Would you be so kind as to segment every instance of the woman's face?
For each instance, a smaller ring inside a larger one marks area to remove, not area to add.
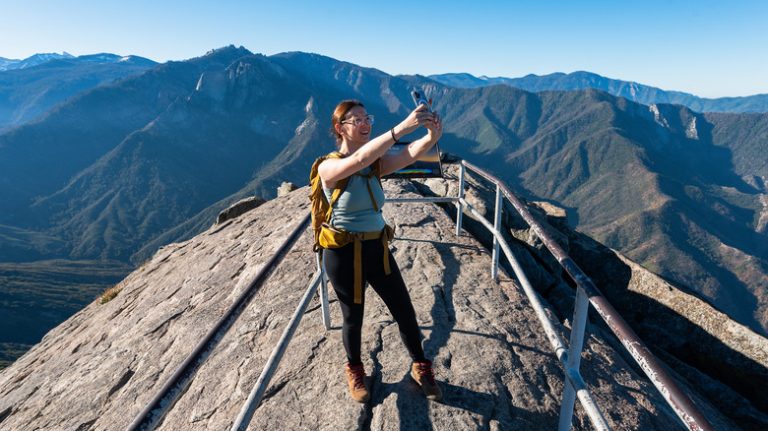
[[[362,144],[366,143],[370,140],[370,136],[372,125],[368,118],[369,118],[367,112],[364,107],[356,106],[349,110],[340,124],[340,134],[349,142],[357,144]]]

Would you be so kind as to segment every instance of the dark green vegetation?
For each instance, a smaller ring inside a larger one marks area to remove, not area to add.
[[[3,317],[0,321],[0,334],[4,334],[0,340],[0,368],[7,365],[36,343],[53,327],[73,314],[100,295],[102,291],[118,282],[131,270],[130,266],[120,262],[54,260],[25,263],[0,263],[0,313]]]
[[[47,322],[53,325],[94,298],[163,244],[188,238],[210,226],[219,210],[250,194],[270,198],[283,180],[305,185],[311,160],[334,147],[328,131],[331,110],[340,99],[360,98],[377,118],[377,130],[384,132],[411,109],[410,88],[419,84],[434,98],[447,126],[441,148],[486,167],[526,194],[559,202],[569,208],[571,224],[688,290],[693,291],[737,319],[763,333],[768,326],[766,210],[761,201],[765,195],[767,114],[698,114],[680,106],[659,105],[653,109],[597,90],[530,93],[504,85],[470,89],[450,88],[419,77],[397,77],[317,55],[290,53],[267,57],[229,46],[190,61],[165,63],[142,74],[87,91],[47,113],[43,118],[0,135],[0,260],[13,269],[0,283],[0,298],[15,295],[8,308],[24,318],[3,333],[1,342],[34,343],[35,339],[15,337],[39,310],[63,310]],[[74,272],[50,270],[55,260],[92,262],[100,270],[87,270],[90,278],[77,279]]]
[[[12,364],[14,361],[32,347],[32,345],[16,343],[0,343],[0,369],[5,368]]]
[[[766,144],[768,140],[768,119],[766,115],[756,114],[747,114],[739,115],[723,113],[711,113],[705,115],[706,120],[713,124],[712,139],[720,145],[728,147],[731,151],[734,172],[745,179],[750,185],[764,192],[768,192],[768,186],[766,182],[768,178],[768,157],[766,153]]]
[[[768,93],[743,97],[703,98],[687,93],[665,90],[636,83],[607,78],[590,72],[579,71],[567,74],[557,73],[540,76],[531,74],[521,78],[487,77],[480,78],[464,73],[433,75],[429,77],[445,85],[461,88],[476,88],[500,84],[507,85],[527,91],[537,92],[546,91],[566,91],[595,89],[636,102],[648,105],[653,104],[676,104],[685,106],[697,112],[731,112],[735,113],[752,112],[768,112]]]

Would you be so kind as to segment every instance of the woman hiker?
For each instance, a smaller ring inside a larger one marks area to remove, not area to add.
[[[379,136],[371,138],[374,117],[368,114],[363,104],[356,100],[345,100],[338,104],[333,113],[331,131],[335,138],[338,151],[318,160],[315,166],[326,198],[331,204],[331,216],[323,226],[320,236],[326,238],[323,257],[326,269],[339,301],[343,317],[342,338],[348,361],[345,368],[351,397],[357,402],[365,402],[371,397],[364,381],[366,376],[361,357],[361,335],[364,306],[364,289],[366,280],[385,303],[397,323],[401,337],[412,359],[411,376],[420,386],[428,399],[440,400],[442,396],[440,389],[435,381],[431,361],[426,358],[421,343],[422,339],[411,300],[395,259],[389,251],[387,241],[391,235],[391,229],[385,225],[381,210],[385,198],[378,178],[407,166],[432,147],[441,138],[442,128],[440,117],[421,104],[398,124]],[[408,145],[406,149],[395,155],[386,154],[388,149],[403,137],[413,132],[421,125],[427,129],[426,135]]]

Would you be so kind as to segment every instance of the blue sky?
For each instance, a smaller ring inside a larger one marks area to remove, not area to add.
[[[67,52],[76,55],[104,52],[141,55],[157,61],[180,60],[202,55],[210,49],[232,44],[263,54],[291,51],[314,52],[395,74],[466,72],[476,75],[518,77],[531,73],[540,74],[586,70],[606,76],[709,97],[740,96],[768,92],[768,1],[655,1],[575,1],[399,1],[378,2],[262,1],[221,0],[214,2],[165,0],[120,2],[83,0],[59,1],[0,1],[0,57],[21,59],[38,52]]]

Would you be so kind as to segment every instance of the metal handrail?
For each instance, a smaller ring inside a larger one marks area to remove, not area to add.
[[[469,203],[464,199],[460,200],[470,213],[474,215],[480,223],[494,235],[494,243],[501,247],[532,306],[558,359],[565,368],[566,385],[575,388],[575,392],[586,411],[594,427],[599,430],[610,430],[602,413],[593,399],[577,367],[574,374],[568,366],[570,356],[555,328],[553,323],[547,315],[538,294],[532,286],[519,262],[514,255],[499,229],[493,226]],[[497,261],[494,261],[492,267],[492,275],[496,274]],[[569,427],[572,416],[572,410],[567,416]],[[563,413],[561,413],[561,424],[563,421]],[[499,259],[497,254],[494,259]]]
[[[128,431],[147,430],[152,429],[156,426],[188,384],[198,369],[205,361],[209,353],[232,325],[245,306],[275,267],[297,240],[309,224],[310,216],[308,213],[277,250],[254,277],[249,284],[230,306],[222,316],[166,381],[150,402],[145,407],[134,419],[127,429]]]
[[[289,323],[285,329],[277,345],[273,350],[263,370],[231,428],[231,431],[245,431],[256,409],[260,404],[268,386],[291,340],[312,297],[321,281],[324,276],[322,270],[319,270],[312,279],[305,293],[295,311]]]
[[[592,304],[601,317],[642,369],[670,406],[688,429],[705,431],[714,430],[700,411],[666,371],[659,360],[655,357],[611,304],[607,300],[591,280],[552,238],[547,231],[531,214],[515,195],[499,179],[473,164],[462,160],[461,165],[472,170],[497,186],[574,281],[577,286],[576,302],[571,334],[570,349],[566,366],[566,375],[573,373],[579,374],[579,365],[588,309],[588,302]],[[560,429],[563,430],[564,416],[568,416],[567,424],[570,428],[573,406],[573,389],[567,382],[562,406]]]

